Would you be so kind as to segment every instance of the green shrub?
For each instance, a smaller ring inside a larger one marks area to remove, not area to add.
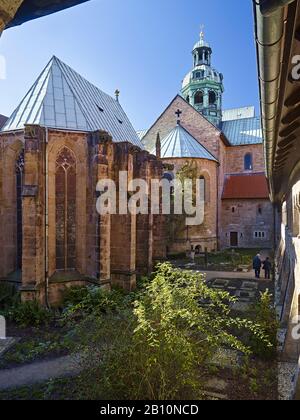
[[[63,319],[66,320],[84,316],[95,313],[105,313],[116,310],[124,306],[130,299],[129,295],[124,292],[123,290],[115,288],[111,291],[106,290],[97,286],[91,286],[87,287],[77,287],[67,290],[64,296],[64,306]]]
[[[234,299],[227,293],[207,288],[202,275],[196,273],[175,269],[169,264],[160,264],[153,281],[146,285],[144,292],[138,295],[134,304],[134,310],[124,309],[116,314],[110,313],[105,316],[91,316],[85,319],[81,325],[79,334],[82,338],[81,354],[85,355],[82,360],[84,371],[82,378],[82,387],[88,386],[91,399],[103,398],[107,399],[156,400],[185,400],[202,398],[202,382],[210,359],[216,350],[223,346],[233,348],[249,355],[250,350],[230,331],[234,329],[246,329],[260,339],[265,340],[259,326],[248,320],[237,320],[230,317],[229,303]]]
[[[16,288],[13,284],[3,283],[0,282],[0,310],[5,310],[9,307],[13,305],[17,302],[19,298],[19,294],[16,292]]]
[[[6,311],[6,317],[12,321],[23,327],[30,327],[28,326],[37,327],[42,325],[49,324],[53,319],[53,313],[40,305],[37,301],[29,301],[27,302],[23,302],[15,304],[14,306]]]
[[[254,321],[261,325],[263,333],[267,338],[269,343],[259,340],[255,336],[251,336],[250,345],[254,354],[265,360],[272,360],[276,358],[277,354],[277,336],[279,325],[273,303],[273,296],[269,293],[269,289],[266,292],[262,293],[259,302],[252,307],[252,317]]]

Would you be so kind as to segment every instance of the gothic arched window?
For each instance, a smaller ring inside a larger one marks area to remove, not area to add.
[[[216,94],[214,91],[210,91],[209,94],[209,103],[210,105],[215,104],[217,99]]]
[[[56,270],[72,270],[76,268],[76,160],[74,154],[66,147],[59,152],[56,162]]]
[[[196,105],[198,104],[202,104],[204,103],[204,99],[203,92],[199,91],[195,94],[195,101],[194,101]]]
[[[246,171],[250,171],[253,170],[253,158],[251,153],[249,153],[245,155],[244,160],[244,168]]]
[[[22,218],[22,193],[24,174],[24,151],[21,151],[18,158],[16,162],[16,198],[17,220],[17,242],[16,246],[17,252],[17,268],[19,271],[22,267],[22,243],[23,239]]]

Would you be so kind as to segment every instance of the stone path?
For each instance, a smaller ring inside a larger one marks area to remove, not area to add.
[[[250,272],[246,273],[240,272],[228,272],[212,271],[198,270],[196,271],[202,274],[205,274],[206,278],[208,281],[220,278],[223,279],[235,279],[252,280],[256,280],[255,277],[254,273]],[[260,280],[263,281],[263,279]]]
[[[52,379],[58,379],[63,377],[74,376],[78,375],[80,372],[80,356],[66,356],[53,360],[34,363],[11,369],[0,370],[0,390],[4,390],[18,388],[35,384],[46,382]]]

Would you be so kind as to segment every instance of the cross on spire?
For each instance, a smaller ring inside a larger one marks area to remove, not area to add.
[[[203,40],[204,40],[204,32],[205,26],[202,24],[201,23],[200,30],[200,39]]]
[[[182,113],[183,112],[179,109],[174,113],[177,115],[178,119],[179,119]]]

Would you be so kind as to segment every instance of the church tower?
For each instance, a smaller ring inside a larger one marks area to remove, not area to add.
[[[223,80],[223,75],[214,69],[211,65],[212,50],[209,44],[205,42],[203,29],[201,30],[200,39],[195,45],[193,49],[193,68],[184,79],[181,93],[183,97],[212,123],[219,128],[222,120],[222,95],[224,91]]]

